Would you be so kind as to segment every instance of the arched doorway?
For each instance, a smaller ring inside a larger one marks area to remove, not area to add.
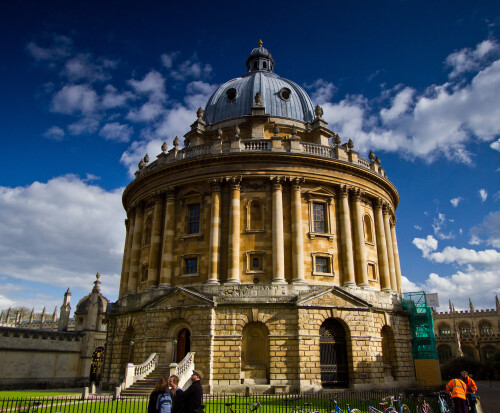
[[[345,331],[341,323],[334,319],[327,319],[322,324],[319,331],[320,335],[320,359],[321,381],[323,388],[348,387],[349,382],[348,377],[348,363],[346,338]]]
[[[175,361],[178,363],[183,360],[186,355],[191,351],[190,336],[190,331],[186,328],[182,328],[179,332],[177,336],[177,341],[176,354]]]
[[[90,382],[95,382],[97,386],[100,383],[104,358],[104,347],[100,346],[95,349],[92,355],[92,358],[90,372]]]
[[[394,340],[394,335],[392,329],[387,325],[382,328],[381,333],[382,343],[382,352],[383,374],[385,382],[395,380],[396,364],[396,352]]]
[[[133,363],[134,357],[134,339],[133,341],[134,333],[134,329],[131,325],[125,330],[122,341],[121,358],[122,369],[121,370],[123,375],[125,374],[125,370],[128,363]]]
[[[249,323],[243,328],[242,355],[242,370],[244,383],[255,384],[264,384],[269,383],[269,332],[266,326],[262,323]]]

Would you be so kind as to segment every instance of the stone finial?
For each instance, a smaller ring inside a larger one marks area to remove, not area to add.
[[[173,144],[176,149],[179,147],[180,143],[180,142],[177,136],[174,139]]]
[[[217,139],[222,139],[222,129],[219,127],[218,126],[217,133]]]
[[[472,302],[470,298],[469,299],[469,304],[470,312],[473,313],[474,313],[474,307]]]
[[[254,99],[256,107],[257,106],[261,106],[262,104],[262,96],[260,92],[257,92],[255,95]]]
[[[204,114],[203,108],[199,107],[196,113],[197,115],[197,119],[200,120],[203,118]]]
[[[167,151],[168,147],[166,141],[164,141],[161,147],[162,152],[165,153]]]
[[[451,314],[453,311],[453,305],[450,299],[449,302],[449,309]]]
[[[354,147],[354,144],[352,140],[353,139],[349,139],[347,145],[347,146],[351,151]]]
[[[274,123],[273,130],[274,135],[277,136],[279,134],[280,130],[278,125],[276,124],[278,123]]]
[[[240,131],[240,129],[238,125],[236,125],[234,129],[234,133],[235,137],[239,137]]]
[[[258,45],[260,47],[262,47],[263,43],[264,42],[260,39],[259,38]]]
[[[333,140],[334,144],[338,146],[339,144],[340,146],[341,140],[341,139],[339,135],[338,134],[334,134],[333,136]]]
[[[146,165],[145,164],[143,159],[142,158],[138,164],[138,166],[139,170],[140,170],[144,169]]]
[[[371,161],[373,162],[375,158],[375,155],[371,149],[368,156],[370,160]]]
[[[380,158],[377,156],[376,155],[375,162],[376,164],[380,166],[381,162]]]
[[[495,297],[496,309],[498,311],[500,311],[500,302],[498,298],[498,296]]]
[[[297,132],[297,130],[294,124],[291,129],[291,134],[292,138],[296,136]]]
[[[101,281],[100,283],[99,279],[101,276],[100,272],[97,272],[96,275],[96,281],[94,281],[94,286],[92,292],[95,293],[99,293],[100,291],[100,287]]]
[[[148,154],[146,152],[146,154],[143,159],[146,166],[148,164],[150,159]]]
[[[322,119],[323,113],[324,113],[322,108],[320,107],[322,106],[317,105],[315,108],[315,113],[317,118]]]
[[[58,308],[56,304],[54,311],[52,315],[52,321],[55,322],[57,321],[57,310]]]
[[[32,324],[33,324],[34,320],[34,316],[35,312],[34,313],[34,308],[33,306],[31,313],[30,312],[29,323]]]

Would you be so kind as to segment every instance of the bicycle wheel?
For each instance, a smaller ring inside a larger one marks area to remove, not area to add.
[[[358,409],[354,409],[350,410],[350,413],[360,413],[362,412]]]
[[[400,412],[403,413],[411,413],[410,408],[409,410],[408,406],[403,404],[402,406],[401,404]],[[432,413],[432,409],[431,411],[430,406],[428,406],[428,409],[424,412],[428,413]]]

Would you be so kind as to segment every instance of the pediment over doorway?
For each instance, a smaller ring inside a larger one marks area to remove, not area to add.
[[[326,287],[318,291],[318,290],[297,298],[297,306],[302,307],[317,307],[362,309],[369,310],[372,306],[370,303],[338,287]]]
[[[156,310],[169,309],[183,307],[210,307],[214,306],[214,301],[210,298],[202,294],[183,287],[174,287],[166,292],[162,297],[144,307],[144,310]]]

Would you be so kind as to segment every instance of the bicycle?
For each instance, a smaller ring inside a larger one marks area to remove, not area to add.
[[[307,408],[313,405],[311,404],[313,403],[305,403],[302,405],[306,407],[301,407],[294,403],[291,409],[288,413],[321,413],[319,412],[312,412]],[[285,400],[287,405],[289,404],[287,403],[295,402],[301,399],[302,398],[291,398]]]
[[[426,400],[421,393],[417,397],[417,403],[416,412],[419,413],[433,413],[433,411],[432,407],[428,404]]]
[[[383,410],[379,410],[372,406],[371,404],[371,400],[366,400],[364,401],[368,408],[368,412],[371,413],[399,413],[394,409],[393,404],[393,402],[389,403],[390,402],[384,401],[389,399],[391,398],[384,398],[381,403],[379,403],[382,407],[383,405]]]
[[[26,402],[20,402],[17,407],[17,412],[20,413],[27,413],[34,412],[34,413],[38,412],[38,409],[41,404],[41,402],[28,401]]]
[[[433,393],[433,395],[436,395],[438,399],[438,403],[440,411],[440,413],[449,413],[452,411],[451,410],[446,399],[447,393],[444,391],[439,392]]]
[[[234,408],[231,406],[235,403],[225,403],[226,406],[230,408],[229,409],[231,413],[235,413],[237,411],[244,411],[253,412],[259,408],[260,406],[260,402],[255,402],[257,403],[250,403],[247,405],[251,407],[247,408]]]
[[[402,403],[403,401],[403,395],[398,393],[397,397],[392,396],[387,399],[390,399],[392,408],[398,413],[410,413],[410,409],[409,408],[406,404]],[[396,408],[394,404],[397,403],[398,407]]]
[[[329,413],[360,413],[362,412],[358,409],[350,409],[350,404],[346,404],[347,412],[345,412],[339,407],[337,402],[336,399],[333,399],[334,409]]]

